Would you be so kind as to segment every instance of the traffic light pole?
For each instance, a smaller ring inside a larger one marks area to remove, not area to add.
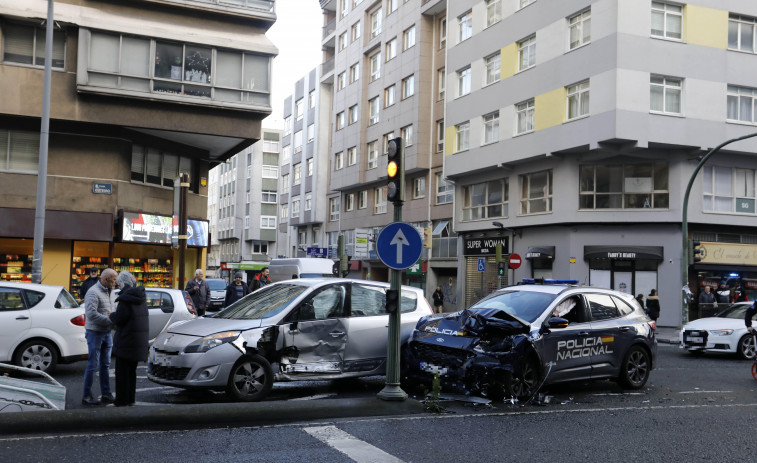
[[[687,294],[684,290],[688,285],[689,255],[690,249],[689,245],[687,216],[689,195],[695,179],[700,170],[711,156],[725,146],[731,143],[757,136],[757,133],[747,135],[732,139],[722,143],[705,154],[699,162],[691,176],[686,189],[683,200],[682,215],[682,281],[683,285],[682,290],[684,293],[682,299],[682,326],[688,323],[688,299]]]

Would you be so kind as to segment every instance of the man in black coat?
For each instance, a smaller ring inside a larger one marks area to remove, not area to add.
[[[227,307],[238,300],[245,296],[251,292],[249,287],[242,281],[243,276],[241,272],[236,272],[234,281],[227,286],[225,296],[224,307]]]
[[[110,318],[116,329],[113,346],[113,354],[116,358],[115,372],[116,380],[116,393],[115,406],[129,406],[135,404],[137,364],[141,361],[146,361],[148,356],[149,340],[149,318],[144,287],[136,287],[136,281],[133,275],[127,271],[123,271],[118,275],[116,283],[122,289],[116,300],[118,304],[115,312],[110,314]]]
[[[79,299],[83,301],[85,298],[86,292],[99,281],[99,271],[97,267],[92,267],[89,271],[90,276],[83,282],[79,290]]]

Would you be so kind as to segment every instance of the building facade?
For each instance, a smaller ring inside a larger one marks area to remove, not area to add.
[[[45,237],[42,272],[43,283],[61,285],[76,293],[90,266],[132,270],[141,285],[178,286],[177,252],[171,247],[175,178],[188,172],[190,183],[187,207],[190,224],[184,272],[190,279],[195,268],[205,268],[207,237],[207,176],[211,162],[222,162],[260,138],[260,121],[271,112],[270,97],[271,61],[278,51],[264,36],[275,20],[274,2],[241,2],[236,7],[210,0],[153,0],[118,2],[87,0],[55,1]],[[34,208],[37,180],[45,40],[46,0],[0,0],[0,88],[4,89],[0,104],[0,193],[4,200],[0,212],[0,279],[30,281],[34,226]]]
[[[509,271],[501,284],[517,282],[525,277],[565,278],[640,295],[657,288],[662,302],[660,325],[681,326],[683,279],[696,296],[702,285],[716,283],[741,284],[750,292],[757,287],[757,261],[746,259],[757,251],[755,183],[757,140],[749,139],[730,144],[711,157],[693,181],[688,208],[689,238],[703,241],[707,256],[689,268],[683,268],[682,205],[687,185],[701,157],[722,142],[755,132],[756,49],[757,4],[739,1],[696,0],[687,2],[620,0],[574,0],[555,2],[540,0],[463,0],[448,3],[446,138],[444,175],[455,183],[455,229],[459,234],[458,292],[468,305],[496,287],[493,245],[500,240],[508,253],[520,255],[522,265]],[[696,305],[691,304],[689,318],[697,318]]]

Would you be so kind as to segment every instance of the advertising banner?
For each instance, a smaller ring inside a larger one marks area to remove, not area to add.
[[[173,217],[123,211],[123,216],[121,233],[122,241],[128,242],[172,245],[172,235],[178,236],[178,223]],[[208,221],[188,219],[187,224],[187,245],[197,247],[208,247]]]

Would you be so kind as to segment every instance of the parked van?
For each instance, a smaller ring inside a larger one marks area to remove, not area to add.
[[[331,259],[321,258],[289,258],[285,259],[274,259],[270,261],[269,269],[271,281],[275,282],[297,278],[313,278],[332,277],[334,276],[332,272],[334,263]]]

